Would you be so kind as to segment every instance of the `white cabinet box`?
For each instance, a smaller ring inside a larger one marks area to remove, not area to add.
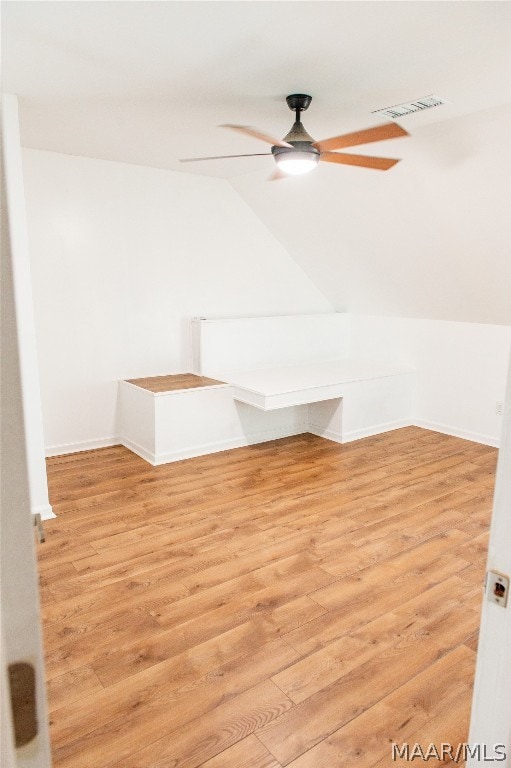
[[[122,444],[152,464],[157,465],[305,432],[308,428],[308,417],[307,406],[283,409],[269,413],[263,413],[234,399],[232,386],[223,383],[186,389],[155,392],[127,381],[120,381],[118,405],[119,435]]]

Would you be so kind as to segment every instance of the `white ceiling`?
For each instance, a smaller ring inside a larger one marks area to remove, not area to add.
[[[511,90],[510,56],[511,3],[505,2],[228,2],[3,2],[3,91],[19,94],[23,144],[29,147],[191,172],[230,177],[258,170],[264,179],[273,167],[273,159],[261,157],[180,165],[178,158],[266,151],[264,143],[215,127],[226,122],[254,125],[280,137],[288,131],[293,117],[283,99],[291,92],[307,92],[314,98],[304,121],[309,132],[318,139],[384,122],[372,110],[435,93],[450,103],[400,121],[412,133],[423,126],[509,102]],[[407,156],[401,141],[369,146],[372,154]]]
[[[232,185],[338,310],[490,323],[511,324],[511,216],[511,107],[511,2],[482,1],[398,2],[389,1],[185,2],[15,2],[3,2],[3,90],[19,95],[23,145],[34,148],[228,178]],[[310,93],[314,101],[303,119],[308,132],[320,139],[384,122],[371,111],[435,93],[449,103],[399,120],[412,137],[369,145],[355,151],[404,159],[388,173],[323,163],[309,176],[266,183],[275,161],[269,156],[181,165],[178,158],[267,151],[263,143],[216,126],[227,122],[252,125],[280,137],[288,132],[293,118],[284,97],[293,92]]]

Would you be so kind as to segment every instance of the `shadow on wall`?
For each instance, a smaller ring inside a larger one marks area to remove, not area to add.
[[[309,431],[308,420],[308,406],[304,405],[278,409],[273,411],[265,411],[239,401],[235,401],[236,414],[243,434],[248,444],[253,444],[292,435],[301,434]]]

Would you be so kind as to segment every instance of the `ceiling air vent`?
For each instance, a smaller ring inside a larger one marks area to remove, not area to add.
[[[372,114],[376,114],[383,115],[392,119],[398,118],[447,103],[446,101],[433,95],[428,96],[412,101],[373,111]]]

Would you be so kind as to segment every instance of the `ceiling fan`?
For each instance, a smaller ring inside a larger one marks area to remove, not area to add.
[[[306,131],[301,121],[301,112],[307,110],[312,100],[311,95],[301,94],[292,94],[285,98],[289,107],[297,116],[289,133],[281,140],[249,126],[226,124],[221,126],[261,140],[271,145],[271,152],[211,157],[205,157],[181,159],[180,162],[193,162],[220,159],[273,155],[278,167],[271,176],[270,180],[284,178],[287,174],[298,175],[311,171],[320,160],[332,163],[351,165],[379,170],[388,170],[400,161],[395,159],[343,153],[332,151],[344,148],[409,135],[406,131],[394,122],[319,141],[315,141]]]

